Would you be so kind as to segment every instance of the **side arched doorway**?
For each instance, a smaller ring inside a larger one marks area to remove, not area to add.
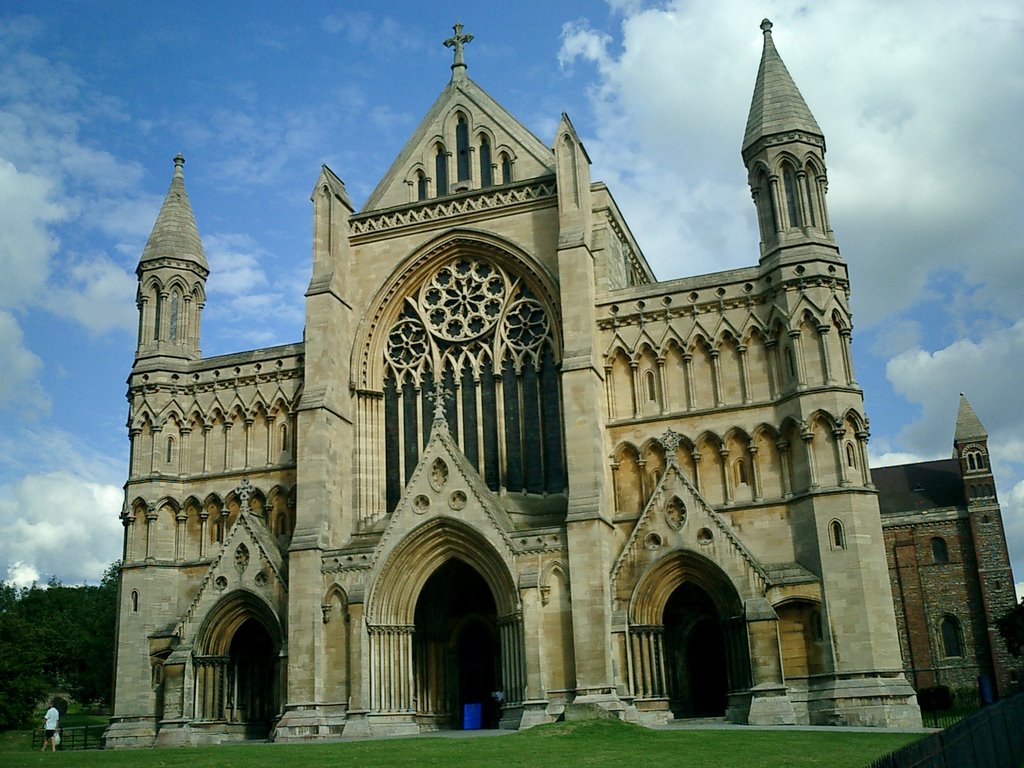
[[[650,710],[669,709],[676,718],[729,716],[730,695],[749,691],[751,683],[751,668],[743,603],[729,576],[714,562],[692,551],[680,549],[650,567],[636,586],[630,608],[630,643],[633,686],[639,707]]]
[[[426,582],[416,604],[413,652],[413,663],[417,694],[417,717],[427,727],[497,727],[500,714],[491,694],[501,688],[501,647],[495,600],[486,582],[474,568],[460,559],[453,558],[441,565]]]
[[[276,618],[261,601],[244,593],[237,593],[227,598],[204,623],[193,659],[195,703],[195,720],[201,723],[217,724],[241,738],[261,739],[267,737],[280,711],[281,690],[279,658],[282,634]]]

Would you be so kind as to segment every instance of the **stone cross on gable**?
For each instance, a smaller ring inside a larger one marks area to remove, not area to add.
[[[252,492],[252,486],[248,478],[243,478],[243,479],[235,492],[239,499],[240,509],[245,512],[250,512],[249,502]]]
[[[447,428],[447,423],[445,409],[445,404],[450,394],[443,380],[435,381],[434,390],[427,395],[428,399],[432,402],[434,407],[433,422],[436,425],[443,425]]]
[[[473,40],[473,34],[462,34],[463,26],[460,22],[453,25],[454,35],[444,41],[445,47],[454,48],[454,61],[451,68],[454,70],[458,67],[466,68],[464,57],[464,46]]]
[[[678,462],[676,450],[682,442],[682,436],[669,427],[664,434],[657,439],[665,450],[667,460],[670,465],[674,465]]]

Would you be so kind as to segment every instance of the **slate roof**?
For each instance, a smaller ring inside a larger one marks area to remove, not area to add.
[[[208,271],[209,267],[205,255],[192,209],[184,184],[183,170],[184,158],[180,153],[174,158],[175,168],[170,187],[161,208],[140,259],[140,264],[156,260],[168,258],[192,261]]]
[[[764,35],[764,43],[761,61],[756,79],[742,147],[744,151],[761,138],[775,134],[793,131],[802,131],[824,137],[822,132],[775,47],[771,35],[771,22],[765,18],[761,25]]]
[[[934,508],[966,506],[967,502],[965,495],[960,465],[958,459],[944,459],[919,463],[871,469],[872,479],[879,492],[879,504],[882,515],[923,511]]]
[[[965,396],[960,393],[959,407],[956,421],[955,440],[958,443],[987,440],[988,434]]]

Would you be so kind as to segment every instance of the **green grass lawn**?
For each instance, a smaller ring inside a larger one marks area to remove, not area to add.
[[[81,766],[180,768],[234,767],[243,768],[307,768],[312,765],[346,765],[368,768],[447,766],[521,768],[568,766],[575,768],[622,768],[627,762],[649,768],[675,767],[716,768],[771,768],[821,766],[832,768],[860,768],[887,752],[922,737],[918,734],[733,730],[654,731],[616,721],[596,720],[543,726],[514,734],[492,737],[412,738],[335,743],[226,745],[218,747],[49,753],[5,751],[0,759],[5,768],[59,764]]]

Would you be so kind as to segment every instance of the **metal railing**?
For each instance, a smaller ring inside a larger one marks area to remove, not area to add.
[[[78,750],[103,749],[103,734],[108,726],[102,724],[71,727],[66,727],[58,729],[61,739],[60,743],[57,747],[58,751],[63,750]],[[43,746],[45,735],[45,729],[34,729],[32,736],[32,748],[39,751]]]
[[[869,768],[1019,768],[1024,762],[1024,694],[990,705],[939,732],[901,748],[871,763]]]

